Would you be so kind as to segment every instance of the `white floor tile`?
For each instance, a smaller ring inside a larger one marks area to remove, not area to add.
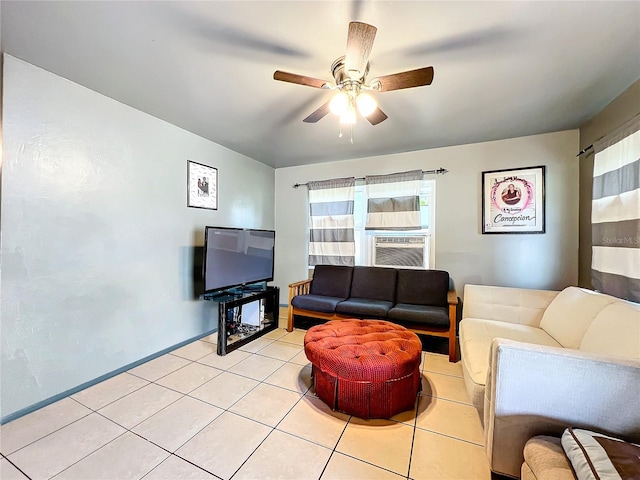
[[[201,401],[190,397],[184,397],[165,408],[133,428],[133,432],[171,452],[173,452],[189,440],[223,412],[223,410]]]
[[[223,356],[213,353],[199,359],[198,362],[221,370],[227,370],[241,361],[252,355],[251,353],[240,350],[235,350]]]
[[[428,352],[423,352],[422,370],[427,371],[461,377],[463,376],[462,369],[462,362],[460,361],[454,363],[450,362],[448,355],[437,354]]]
[[[315,396],[305,395],[294,407],[277,427],[277,429],[300,437],[331,449],[335,448],[337,443],[345,429],[349,416],[345,414],[333,411],[321,400]]]
[[[259,381],[263,380],[273,373],[279,368],[284,365],[283,361],[255,354],[228,369],[229,372],[248,377]]]
[[[172,455],[153,470],[145,476],[143,480],[217,480],[217,477],[186,461],[174,455]]]
[[[170,352],[173,355],[194,361],[212,353],[217,353],[217,346],[209,342],[198,340]]]
[[[276,341],[265,347],[260,350],[259,353],[261,355],[273,358],[284,361],[288,361],[297,355],[302,351],[302,347],[298,345],[281,341]]]
[[[473,406],[456,402],[428,396],[421,396],[419,403],[416,424],[418,428],[428,430],[464,440],[480,445],[484,445],[484,436],[482,424],[477,409]]]
[[[303,349],[301,352],[296,355],[296,356],[289,360],[289,362],[298,364],[302,365],[306,365],[310,366],[311,364],[306,355]]]
[[[415,453],[412,457],[410,473],[410,477],[414,479],[447,480],[451,479],[462,480],[488,480],[492,478],[484,448],[479,446],[416,428],[413,450]]]
[[[468,404],[471,404],[464,382],[464,378],[441,374],[425,371],[422,375],[422,390],[419,395],[433,396],[440,398]]]
[[[134,392],[114,402],[99,410],[99,413],[128,429],[132,428],[136,425],[182,397],[182,394],[161,386],[153,384],[149,384],[141,389]]]
[[[304,338],[307,332],[306,330],[293,329],[293,331],[288,333],[279,340],[290,343],[298,345],[302,347],[304,344]]]
[[[259,384],[257,381],[227,372],[223,373],[192,392],[188,395],[201,400],[223,409],[227,409]]]
[[[331,450],[321,446],[279,431],[275,429],[248,459],[233,478],[235,480],[266,480],[287,479],[294,480],[319,478],[331,454]]]
[[[201,341],[205,341],[209,343],[211,343],[217,346],[218,333],[216,332],[213,333],[200,339]]]
[[[225,412],[191,440],[177,451],[177,455],[203,468],[224,480],[228,480],[240,467],[273,429],[261,424],[229,412]]]
[[[300,393],[263,383],[261,383],[248,393],[232,406],[229,410],[230,411],[267,425],[275,427],[293,407],[301,397]]]
[[[402,423],[385,420],[372,420],[366,421],[352,417],[347,426],[336,448],[338,452],[354,457],[401,475],[407,475],[408,471],[414,428]]]
[[[322,475],[321,480],[399,480],[406,479],[406,477],[380,468],[370,464],[334,451],[330,459],[328,464]]]
[[[242,352],[243,351],[251,353],[255,353],[266,347],[275,341],[264,336],[251,341],[239,348]]]
[[[288,332],[283,328],[278,328],[264,335],[264,338],[272,339],[273,340],[277,340],[281,338],[287,334]]]
[[[158,465],[169,456],[167,452],[132,433],[128,432],[81,460],[69,468],[54,477],[55,480],[130,480],[139,479]]]
[[[267,383],[301,393],[306,393],[310,388],[312,383],[310,366],[303,366],[289,362],[285,364],[264,380]]]
[[[201,386],[213,378],[222,373],[222,370],[198,363],[192,362],[186,366],[159,379],[155,383],[177,391],[186,394]]]
[[[33,480],[42,480],[47,479],[57,474],[124,433],[125,429],[96,413],[93,413],[31,444],[7,457]]]
[[[174,355],[167,354],[156,358],[129,370],[127,372],[152,382],[190,363],[190,361]]]
[[[449,363],[446,355],[423,353],[422,387],[417,410],[402,413],[389,420],[363,420],[333,411],[313,394],[311,367],[302,347],[306,331],[278,329],[222,357],[216,354],[215,334],[112,378],[47,407],[0,427],[0,453],[9,454],[7,459],[0,456],[0,478],[11,480],[66,478],[77,480],[143,478],[147,480],[226,480],[290,478],[309,480],[360,479],[400,480],[453,479],[491,480],[483,444],[483,431],[476,411],[469,403],[459,363]]]
[[[97,410],[122,397],[149,384],[148,381],[125,372],[104,381],[72,395],[71,397],[91,409]]]
[[[3,480],[30,480],[5,458],[1,458],[0,461],[0,478]]]
[[[0,427],[0,452],[6,456],[27,445],[91,413],[89,409],[70,398],[66,398],[19,418]]]

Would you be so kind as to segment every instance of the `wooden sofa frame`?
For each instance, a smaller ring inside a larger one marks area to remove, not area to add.
[[[448,291],[447,299],[449,307],[448,311],[450,324],[448,329],[417,325],[407,326],[407,328],[415,333],[439,337],[448,338],[449,342],[449,362],[457,362],[457,337],[456,322],[458,299],[455,289]],[[292,305],[292,300],[295,296],[309,294],[312,278],[289,284],[289,297],[287,327],[288,332],[293,331],[294,319],[294,315],[297,315],[327,320],[340,320],[354,318],[354,315],[345,315],[337,313],[327,313],[308,310],[297,308]]]

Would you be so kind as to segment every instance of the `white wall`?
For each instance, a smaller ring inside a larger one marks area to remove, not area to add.
[[[10,56],[5,56],[4,73],[1,282],[1,415],[5,417],[110,372],[218,327],[214,304],[194,299],[193,268],[194,246],[201,245],[204,225],[274,228],[274,169]],[[218,211],[186,208],[187,159],[219,168]]]
[[[436,177],[435,268],[449,271],[460,297],[466,283],[548,289],[558,289],[577,282],[578,210],[578,129],[520,138],[306,166],[276,169],[276,227],[277,233],[275,282],[282,288],[307,276],[307,188],[293,189],[292,184],[310,181],[349,176],[362,177],[369,174],[382,174],[417,169],[429,170],[443,167],[450,172]],[[533,166],[546,165],[546,234],[521,234],[483,235],[481,227],[481,171]]]

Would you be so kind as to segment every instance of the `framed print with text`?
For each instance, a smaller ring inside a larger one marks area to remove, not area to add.
[[[190,207],[217,210],[217,194],[218,170],[215,168],[187,160],[187,206]]]
[[[545,166],[538,166],[525,168],[489,171],[482,172],[482,234],[521,233],[545,233]]]

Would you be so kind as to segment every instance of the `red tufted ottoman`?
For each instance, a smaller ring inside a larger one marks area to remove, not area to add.
[[[311,363],[316,394],[334,410],[364,418],[388,418],[414,407],[417,394],[421,388],[420,366],[422,345],[416,334],[401,326],[387,321],[355,320],[336,320],[309,328],[304,339],[305,354]]]

